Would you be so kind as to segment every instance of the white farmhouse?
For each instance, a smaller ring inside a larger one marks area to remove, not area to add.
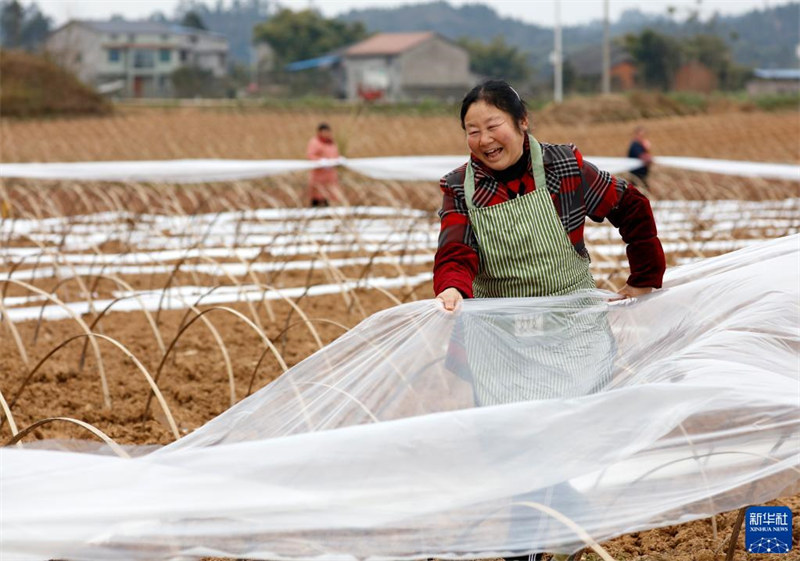
[[[51,33],[45,44],[45,50],[56,62],[72,71],[85,83],[103,91],[118,91],[127,97],[166,97],[172,94],[171,73],[181,67],[192,66],[211,71],[216,78],[226,75],[229,47],[227,39],[220,34],[163,22],[113,20],[107,21],[88,21],[72,20]]]

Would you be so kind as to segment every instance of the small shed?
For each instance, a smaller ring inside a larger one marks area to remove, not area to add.
[[[750,96],[761,95],[796,93],[800,92],[800,69],[756,69],[753,73],[753,79],[747,83],[747,91]]]
[[[710,93],[717,89],[718,81],[716,75],[705,65],[697,61],[691,61],[682,65],[677,71],[675,75],[673,89],[676,91],[706,93]]]
[[[596,45],[581,50],[567,57],[566,62],[574,73],[574,79],[573,87],[580,91],[598,91],[601,82],[603,63],[601,46]],[[612,44],[610,51],[610,74],[612,91],[627,91],[636,87],[636,67],[633,58],[623,46]]]

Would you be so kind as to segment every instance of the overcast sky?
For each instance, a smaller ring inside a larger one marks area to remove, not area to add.
[[[162,11],[168,16],[172,15],[178,0],[34,0],[41,10],[59,25],[70,19],[104,19],[118,13],[129,19],[145,18],[155,11]],[[483,3],[491,6],[502,15],[545,26],[553,26],[556,0],[449,0],[451,4]],[[334,16],[353,8],[374,7],[389,7],[420,2],[416,0],[281,0],[280,5],[297,10],[313,6],[327,16]],[[638,8],[646,12],[665,14],[668,6],[675,6],[679,18],[684,18],[688,11],[698,5],[698,0],[610,0],[611,19],[615,21],[625,9]],[[791,3],[792,0],[702,0],[699,4],[704,19],[716,12],[723,14],[740,14],[751,10]],[[603,0],[560,0],[562,25],[580,25],[603,17]],[[25,6],[35,2],[31,0],[20,0]],[[206,5],[215,5],[216,0],[207,0]],[[231,0],[222,0],[228,5]]]

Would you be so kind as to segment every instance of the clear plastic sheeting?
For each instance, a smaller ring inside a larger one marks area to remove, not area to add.
[[[258,160],[202,159],[135,161],[67,162],[41,163],[0,163],[0,177],[47,179],[58,179],[190,183],[243,180],[322,167],[343,166],[372,178],[429,181],[436,181],[453,169],[463,164],[468,157],[462,155],[443,156],[409,156],[348,159],[343,157],[332,160]],[[591,160],[604,170],[615,173],[631,170],[642,164],[637,159],[597,157]]]
[[[0,177],[43,179],[193,183],[241,180],[307,170],[319,167],[344,166],[371,178],[387,180],[436,181],[465,162],[467,156],[407,156],[326,160],[313,161],[301,160],[240,160],[206,159],[48,163],[0,163]],[[653,159],[656,165],[703,172],[800,181],[800,166],[792,164],[769,163],[660,156]],[[642,163],[639,159],[615,157],[585,156],[587,160],[608,173],[617,174],[641,167]]]
[[[325,160],[315,162],[304,160],[244,160],[222,159],[184,159],[180,160],[147,160],[31,163],[0,163],[0,177],[32,178],[39,179],[63,179],[109,181],[127,181],[193,183],[249,179],[328,166],[338,163]]]
[[[446,174],[464,164],[467,156],[409,156],[405,157],[384,157],[372,158],[344,159],[343,165],[361,174],[375,179],[402,180],[437,181]],[[586,156],[587,159],[601,169],[613,174],[629,171],[642,165],[641,161],[637,159],[614,157]]]
[[[527,551],[568,551],[624,533],[684,522],[797,492],[800,479],[800,236],[791,236],[671,270],[662,290],[643,298],[611,302],[609,292],[593,292],[550,298],[466,301],[456,313],[445,312],[435,300],[415,302],[377,313],[255,394],[177,442],[135,459],[32,448],[0,449],[0,553],[3,559],[156,559],[213,556],[259,559],[349,559],[476,558]]]
[[[653,158],[653,163],[660,166],[671,167],[688,170],[746,177],[758,177],[768,179],[775,179],[795,181],[800,181],[800,166],[795,164],[785,164],[769,162],[759,162],[739,161],[699,158],[667,156],[658,156]]]

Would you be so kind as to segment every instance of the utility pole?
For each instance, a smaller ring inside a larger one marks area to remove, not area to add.
[[[563,102],[563,87],[562,64],[562,34],[560,16],[560,0],[555,0],[555,17],[553,61],[554,67],[554,100],[557,104]]]
[[[610,45],[609,0],[604,0],[604,22],[602,59],[602,94],[610,94],[611,90],[610,77]]]

